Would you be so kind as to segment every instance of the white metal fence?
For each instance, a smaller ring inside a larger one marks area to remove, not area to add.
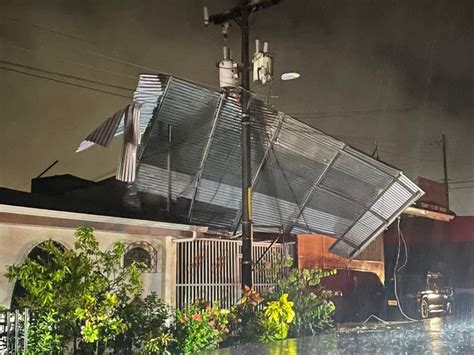
[[[229,307],[237,301],[241,296],[241,241],[210,239],[198,239],[192,242],[177,244],[177,265],[176,306],[181,309],[198,298],[210,302],[219,301],[222,307]],[[294,244],[275,244],[267,251],[271,243],[259,242],[253,242],[252,261],[257,261],[266,252],[260,262],[253,267],[253,277],[254,289],[263,294],[271,290],[272,285],[271,268],[275,261],[285,255],[293,256]]]

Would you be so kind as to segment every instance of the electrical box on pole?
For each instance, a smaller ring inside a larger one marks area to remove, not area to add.
[[[264,42],[263,49],[261,52],[260,47],[260,41],[257,39],[255,42],[256,46],[252,61],[253,65],[253,81],[257,83],[265,84],[272,81],[273,73],[273,56],[268,50],[268,42]]]

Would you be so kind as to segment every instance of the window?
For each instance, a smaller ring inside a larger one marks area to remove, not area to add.
[[[141,271],[144,272],[156,272],[156,266],[157,253],[155,248],[151,244],[144,242],[136,242],[128,245],[126,252],[124,256],[123,265],[125,267],[130,267],[134,262],[138,263],[142,266]]]

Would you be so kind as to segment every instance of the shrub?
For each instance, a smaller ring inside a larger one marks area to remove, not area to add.
[[[247,286],[245,286],[242,291],[243,293],[241,298],[237,304],[232,306],[230,311],[231,315],[229,318],[230,324],[229,322],[230,329],[234,342],[238,343],[243,341],[246,342],[257,341],[264,331],[264,321],[262,312],[257,312],[257,306],[263,301],[263,297],[257,292]]]
[[[321,279],[335,274],[336,270],[287,270],[292,260],[285,260],[270,270],[276,282],[273,293],[268,295],[265,307],[261,307],[263,299],[259,293],[247,287],[243,289],[243,295],[239,303],[229,310],[221,309],[217,303],[210,304],[197,300],[186,310],[174,310],[153,293],[142,300],[138,298],[141,288],[139,269],[141,265],[133,264],[129,267],[121,268],[121,260],[125,250],[123,243],[116,243],[111,251],[102,252],[91,228],[80,228],[75,232],[76,242],[73,250],[64,250],[52,242],[46,242],[42,247],[49,257],[41,259],[25,259],[21,264],[9,266],[6,275],[10,281],[17,280],[26,292],[19,305],[31,308],[29,347],[35,353],[64,353],[70,344],[74,343],[74,352],[97,353],[114,349],[115,354],[146,353],[192,353],[216,348],[231,335],[238,341],[260,341],[265,342],[284,339],[289,335],[294,336],[314,334],[331,325],[335,308],[330,299],[339,293],[324,289],[321,285]]]
[[[231,329],[234,337],[237,343],[257,341],[266,342],[285,339],[288,334],[289,324],[292,323],[295,316],[293,309],[293,302],[288,300],[288,294],[284,294],[277,300],[268,302],[264,308],[258,307],[263,301],[263,297],[253,289],[246,287],[243,290],[243,295],[239,303],[231,308]]]
[[[209,350],[217,348],[220,343],[226,338],[229,332],[228,324],[230,311],[219,308],[218,302],[211,305],[198,300],[191,304],[186,311],[176,310],[176,323],[175,328],[174,351],[187,354],[205,350]]]
[[[293,322],[295,315],[293,308],[294,303],[288,300],[288,294],[284,293],[279,300],[269,302],[262,312],[265,317],[260,317],[264,330],[262,335],[260,336],[260,340],[264,342],[276,340],[282,340],[288,337],[289,324]]]
[[[111,251],[101,251],[91,228],[79,228],[75,234],[76,240],[74,249],[64,250],[51,241],[44,243],[42,247],[49,257],[45,259],[25,259],[21,264],[8,266],[6,276],[10,281],[17,280],[26,291],[25,296],[19,300],[20,306],[31,308],[30,328],[32,333],[29,343],[29,348],[49,352],[63,353],[70,343],[74,343],[74,352],[80,347],[90,350],[89,344],[105,347],[108,342],[126,329],[126,325],[118,313],[119,307],[137,296],[141,290],[141,282],[137,264],[127,268],[121,268],[121,260],[125,250],[123,243],[115,243]]]
[[[330,327],[333,321],[332,317],[335,311],[335,306],[331,299],[340,295],[340,292],[328,290],[321,286],[321,279],[332,276],[336,274],[336,270],[327,270],[315,269],[311,270],[305,269],[301,270],[297,269],[293,269],[284,277],[277,280],[273,293],[268,295],[269,299],[277,299],[283,295],[288,293],[288,298],[294,302],[294,306],[295,318],[290,329],[290,336],[313,335],[328,327]]]
[[[127,330],[116,338],[113,344],[116,353],[130,354],[134,351],[141,350],[147,353],[153,353],[166,354],[173,339],[174,318],[175,314],[173,309],[164,301],[157,296],[156,293],[152,293],[143,299],[137,298],[130,303],[123,305],[120,311],[121,317],[127,326]]]

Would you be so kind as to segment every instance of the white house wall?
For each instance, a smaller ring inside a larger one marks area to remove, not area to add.
[[[67,248],[73,248],[75,228],[52,227],[37,225],[21,225],[5,223],[0,223],[0,305],[6,307],[10,306],[14,283],[9,283],[4,275],[7,266],[21,262],[35,246],[50,239],[63,245]],[[125,243],[144,242],[150,243],[157,250],[157,262],[156,273],[142,273],[144,294],[154,291],[162,298],[173,305],[175,304],[176,282],[176,245],[169,236],[155,236],[96,230],[95,234],[102,250],[107,250],[112,248],[113,243],[120,241]]]

